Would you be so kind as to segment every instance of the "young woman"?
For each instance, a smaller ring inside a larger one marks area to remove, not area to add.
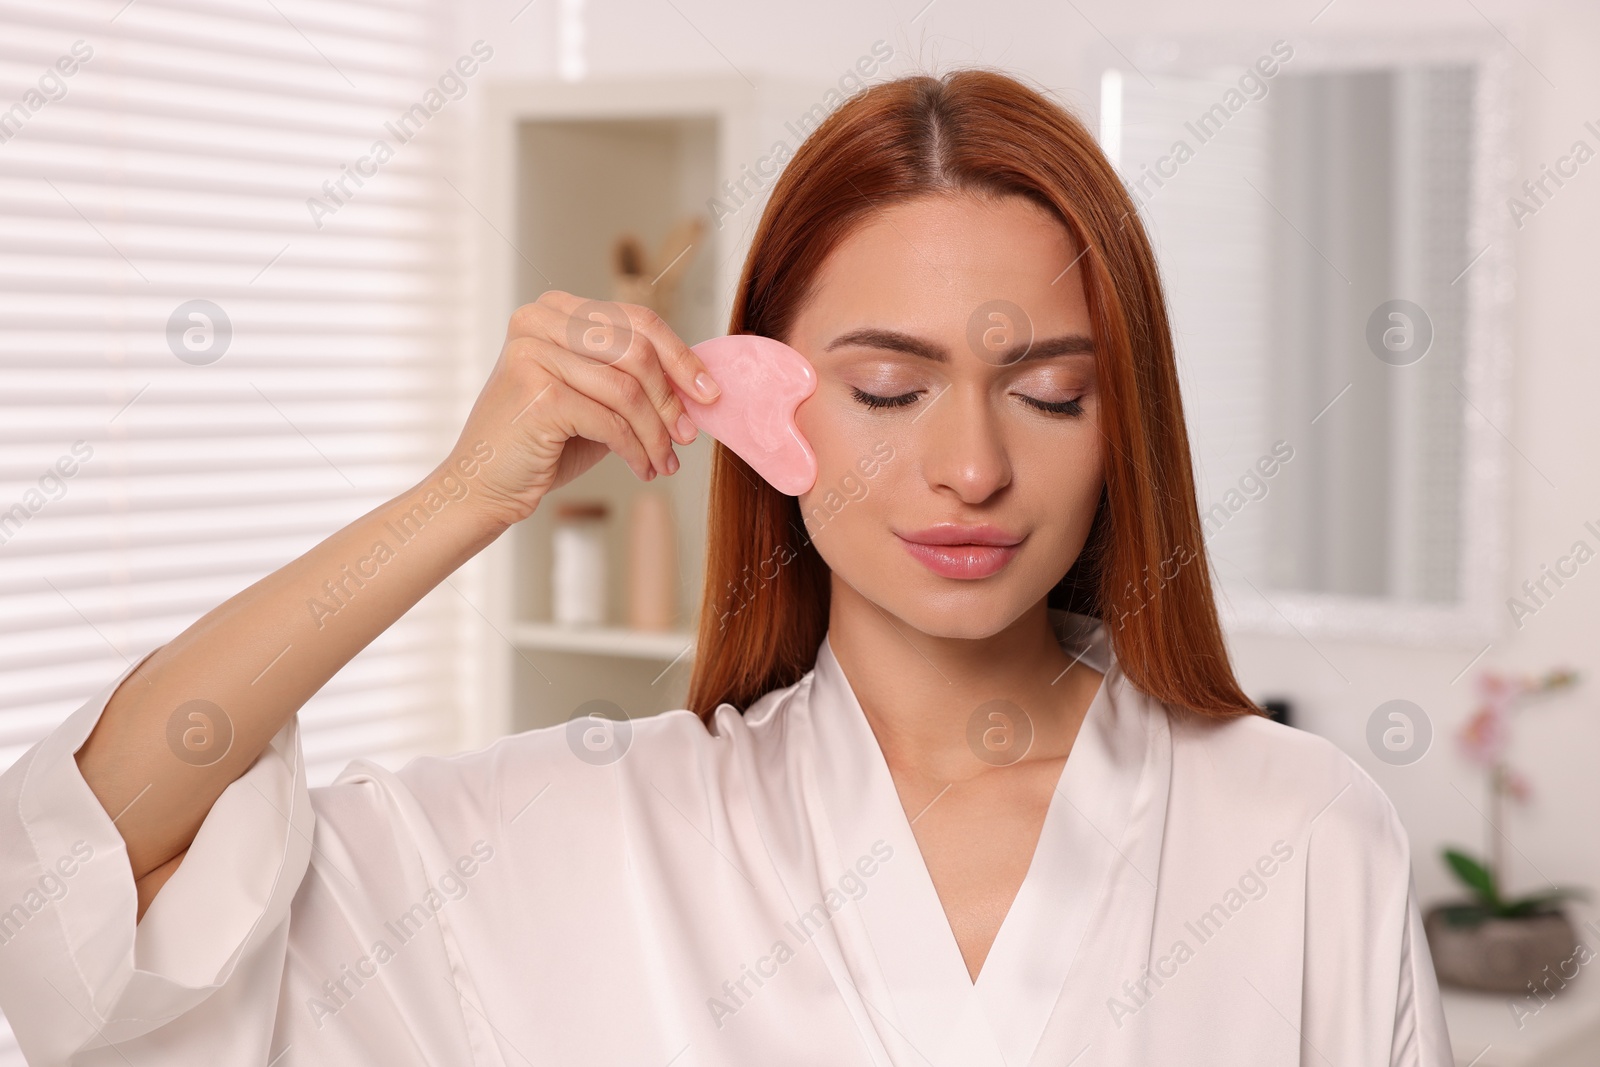
[[[784,339],[814,363],[820,384],[797,417],[820,462],[814,489],[785,497],[719,446],[711,491],[708,575],[688,709],[610,726],[581,722],[505,738],[479,754],[417,760],[397,774],[359,762],[330,787],[306,790],[294,712],[350,658],[444,577],[611,450],[646,479],[676,471],[673,445],[694,439],[668,381],[708,400],[716,391],[687,345],[644,309],[628,308],[627,347],[597,360],[571,340],[584,300],[556,291],[521,309],[452,455],[417,485],[225,603],[107,687],[0,779],[0,902],[23,902],[0,920],[0,1002],[34,1063],[289,1064],[1255,1064],[1447,1065],[1450,1054],[1400,821],[1374,781],[1328,742],[1263,718],[1234,681],[1213,606],[1170,339],[1155,263],[1131,201],[1082,124],[1039,94],[995,72],[881,83],[844,103],[797,152],[774,189],[745,266],[729,329]],[[382,544],[389,556],[334,616],[307,604]],[[396,549],[387,530],[409,522],[416,533]]]

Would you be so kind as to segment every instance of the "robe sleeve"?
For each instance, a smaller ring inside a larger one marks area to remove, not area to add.
[[[1337,796],[1313,820],[1308,848],[1305,920],[1305,966],[1302,1008],[1302,1063],[1388,1064],[1392,1067],[1454,1067],[1440,994],[1417,903],[1409,840],[1390,799],[1362,768],[1351,762],[1349,779]]]
[[[1391,1067],[1434,1067],[1453,1067],[1454,1062],[1439,990],[1424,929],[1413,876],[1409,878],[1406,932],[1403,940],[1395,1025],[1390,1062]]]
[[[221,794],[199,829],[183,861],[137,922],[137,894],[123,839],[78,770],[74,754],[88,738],[112,694],[137,664],[86,703],[0,777],[0,1003],[30,1064],[118,1064],[141,1048],[173,1053],[143,1062],[200,1063],[187,1055],[204,1048],[209,1063],[267,1062],[288,940],[290,906],[309,864],[314,821],[299,748],[297,720],[291,719],[247,771]]]

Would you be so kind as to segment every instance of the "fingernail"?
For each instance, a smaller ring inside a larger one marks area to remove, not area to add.
[[[687,444],[694,440],[697,434],[697,429],[687,414],[682,414],[677,422],[676,427],[676,432],[682,443]]]
[[[674,453],[670,453],[665,462],[666,472],[669,476],[673,474],[679,469],[679,462],[677,457]]]
[[[696,375],[695,383],[701,394],[707,401],[720,395],[720,388],[706,372],[702,371]]]

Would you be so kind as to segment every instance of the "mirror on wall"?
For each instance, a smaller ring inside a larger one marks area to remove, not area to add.
[[[1228,622],[1243,629],[1450,642],[1488,641],[1499,623],[1494,601],[1503,542],[1511,254],[1505,61],[1485,42],[1385,54],[1364,48],[1276,40],[1254,48],[1168,41],[1131,42],[1101,65],[1100,134],[1155,242],[1171,309],[1206,540]]]

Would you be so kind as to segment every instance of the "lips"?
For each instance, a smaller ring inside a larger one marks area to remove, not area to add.
[[[982,579],[998,573],[1018,552],[1022,537],[990,525],[970,526],[942,524],[924,530],[896,535],[910,555],[936,574],[953,579]]]

